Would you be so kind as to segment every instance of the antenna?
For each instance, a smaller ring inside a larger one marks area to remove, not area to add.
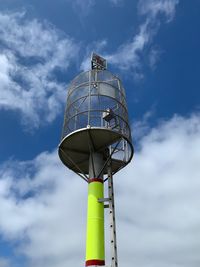
[[[91,63],[91,70],[82,73],[73,79],[68,89],[67,101],[61,140],[58,151],[61,162],[78,175],[88,183],[88,201],[87,224],[86,259],[85,266],[105,266],[105,251],[104,228],[104,209],[109,208],[111,236],[111,263],[112,267],[118,267],[115,219],[113,179],[113,175],[127,165],[131,160],[134,152],[132,143],[131,132],[128,119],[128,113],[124,89],[120,79],[107,70],[107,63],[105,59],[92,52]],[[108,196],[104,198],[104,185],[107,181],[108,187]]]

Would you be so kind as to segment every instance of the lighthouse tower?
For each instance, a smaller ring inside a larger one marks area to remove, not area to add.
[[[113,179],[113,175],[124,167],[131,161],[133,154],[133,148],[131,136],[131,130],[129,124],[125,93],[122,83],[119,78],[107,70],[107,61],[93,52],[91,60],[91,69],[76,76],[69,85],[61,140],[58,151],[61,161],[70,169],[77,173],[88,185],[87,233],[85,266],[105,266],[105,251],[104,228],[104,208],[109,209],[109,224],[111,235],[110,246],[111,244],[111,261],[112,267],[118,267],[115,219],[114,198]],[[108,189],[108,196],[104,197],[104,188],[106,182]]]

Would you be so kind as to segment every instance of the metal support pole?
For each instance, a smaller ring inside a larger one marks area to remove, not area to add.
[[[108,166],[108,193],[110,201],[109,202],[109,208],[110,226],[111,244],[111,267],[118,267],[117,250],[116,230],[115,212],[114,199],[114,189],[113,182],[112,169],[110,163]]]
[[[105,266],[105,258],[104,225],[104,203],[97,200],[104,198],[104,193],[103,174],[99,177],[95,177],[95,173],[99,173],[104,163],[103,156],[101,153],[94,152],[90,155],[89,166],[89,177],[88,184],[89,182],[88,195],[88,203],[87,226],[87,230],[86,253],[86,259],[85,266]]]

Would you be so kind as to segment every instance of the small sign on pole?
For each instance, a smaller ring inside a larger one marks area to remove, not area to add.
[[[106,59],[105,59],[94,53],[92,53],[91,63],[91,67],[92,69],[105,70],[107,69],[107,63]]]

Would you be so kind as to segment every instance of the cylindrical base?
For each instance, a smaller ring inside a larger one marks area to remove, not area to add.
[[[90,179],[89,183],[88,194],[88,207],[87,230],[86,253],[86,261],[85,265],[88,266],[104,266],[105,264],[104,240],[104,205],[105,204],[97,202],[99,198],[103,198],[104,194],[103,191],[103,180],[100,178],[93,178],[95,179]]]

